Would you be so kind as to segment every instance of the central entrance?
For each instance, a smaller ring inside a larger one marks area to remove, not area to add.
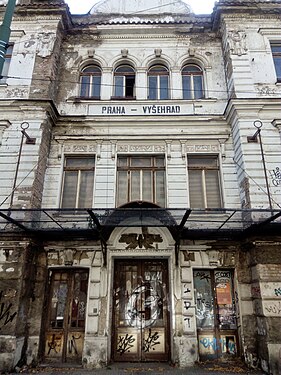
[[[115,361],[132,361],[136,362],[147,361],[168,361],[170,357],[169,332],[168,295],[168,263],[164,260],[159,261],[151,260],[137,260],[131,261],[115,261],[114,284],[113,313],[113,330],[114,334],[113,345],[113,357]]]

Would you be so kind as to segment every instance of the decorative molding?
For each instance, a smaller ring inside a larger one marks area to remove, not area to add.
[[[275,87],[271,87],[267,85],[263,85],[265,86],[260,86],[256,87],[257,91],[259,95],[264,95],[268,96],[272,95],[273,96],[277,94],[276,89]]]
[[[0,147],[2,143],[3,134],[4,132],[11,124],[9,120],[0,120]]]
[[[272,125],[278,129],[279,133],[281,133],[281,119],[275,119],[272,121]]]
[[[148,228],[146,227],[142,227],[142,232],[141,234],[137,233],[130,233],[122,234],[119,239],[118,243],[125,243],[128,245],[124,248],[127,249],[134,249],[138,248],[141,249],[143,248],[147,250],[150,249],[156,249],[158,248],[157,244],[163,242],[163,239],[160,234],[154,234],[148,233]],[[153,244],[156,243],[155,247]]]
[[[171,158],[171,142],[166,141],[167,153],[167,159],[170,160]]]
[[[202,144],[200,145],[196,144],[198,145],[186,145],[186,152],[189,153],[210,153],[214,153],[214,152],[218,153],[220,151],[218,145]]]
[[[117,152],[120,153],[125,153],[140,152],[151,153],[155,152],[160,153],[165,153],[166,149],[164,145],[154,145],[142,144],[144,145],[138,144],[132,144],[126,145],[122,144],[118,144],[117,147]]]
[[[162,53],[162,49],[160,48],[156,48],[154,51],[155,57],[159,57],[157,58],[161,57]]]
[[[63,152],[66,153],[80,153],[78,154],[85,153],[93,153],[97,152],[97,144],[84,144],[74,143],[65,143],[63,147]]]
[[[121,52],[122,57],[125,58],[128,56],[128,49],[122,49]]]

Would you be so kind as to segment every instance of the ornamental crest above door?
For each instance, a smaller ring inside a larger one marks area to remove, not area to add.
[[[121,235],[119,239],[119,243],[125,243],[127,244],[126,249],[134,249],[138,248],[143,249],[141,248],[148,249],[157,249],[158,247],[158,243],[162,243],[163,239],[161,235],[157,234],[149,233],[147,227],[142,227],[141,229],[142,233],[137,233],[133,232],[124,234]]]

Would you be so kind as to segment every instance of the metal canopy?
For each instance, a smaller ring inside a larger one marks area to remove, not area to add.
[[[281,234],[281,210],[255,209],[250,210],[234,209],[220,209],[196,210],[177,208],[169,209],[165,208],[143,207],[127,208],[105,209],[10,209],[0,211],[0,233],[12,235],[22,233],[28,237],[34,237],[40,240],[50,240],[89,239],[100,240],[102,253],[105,267],[107,259],[107,240],[115,227],[167,227],[175,240],[175,250],[176,264],[178,264],[181,239],[217,239],[232,240],[242,239],[249,235]],[[268,232],[269,226],[272,231]]]
[[[281,210],[261,209],[208,209],[160,208],[129,208],[72,209],[12,209],[0,210],[0,233],[12,232],[16,231],[31,234],[50,235],[55,234],[77,236],[99,234],[103,233],[105,242],[112,231],[115,227],[167,227],[174,233],[181,233],[181,237],[187,238],[189,236],[198,235],[198,238],[205,237],[204,233],[211,233],[218,236],[247,233],[249,234],[266,226],[271,225],[271,226],[281,224]]]

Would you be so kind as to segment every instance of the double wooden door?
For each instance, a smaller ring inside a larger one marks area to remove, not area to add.
[[[48,362],[60,362],[81,363],[84,340],[85,324],[87,300],[88,278],[88,271],[83,269],[71,269],[67,270],[52,270],[49,279],[48,304],[48,309],[46,312],[46,318],[44,350],[44,359]]]
[[[168,290],[168,274],[166,261],[140,260],[133,261],[115,261],[113,313],[113,359],[116,361],[166,361],[170,359],[169,335]]]

